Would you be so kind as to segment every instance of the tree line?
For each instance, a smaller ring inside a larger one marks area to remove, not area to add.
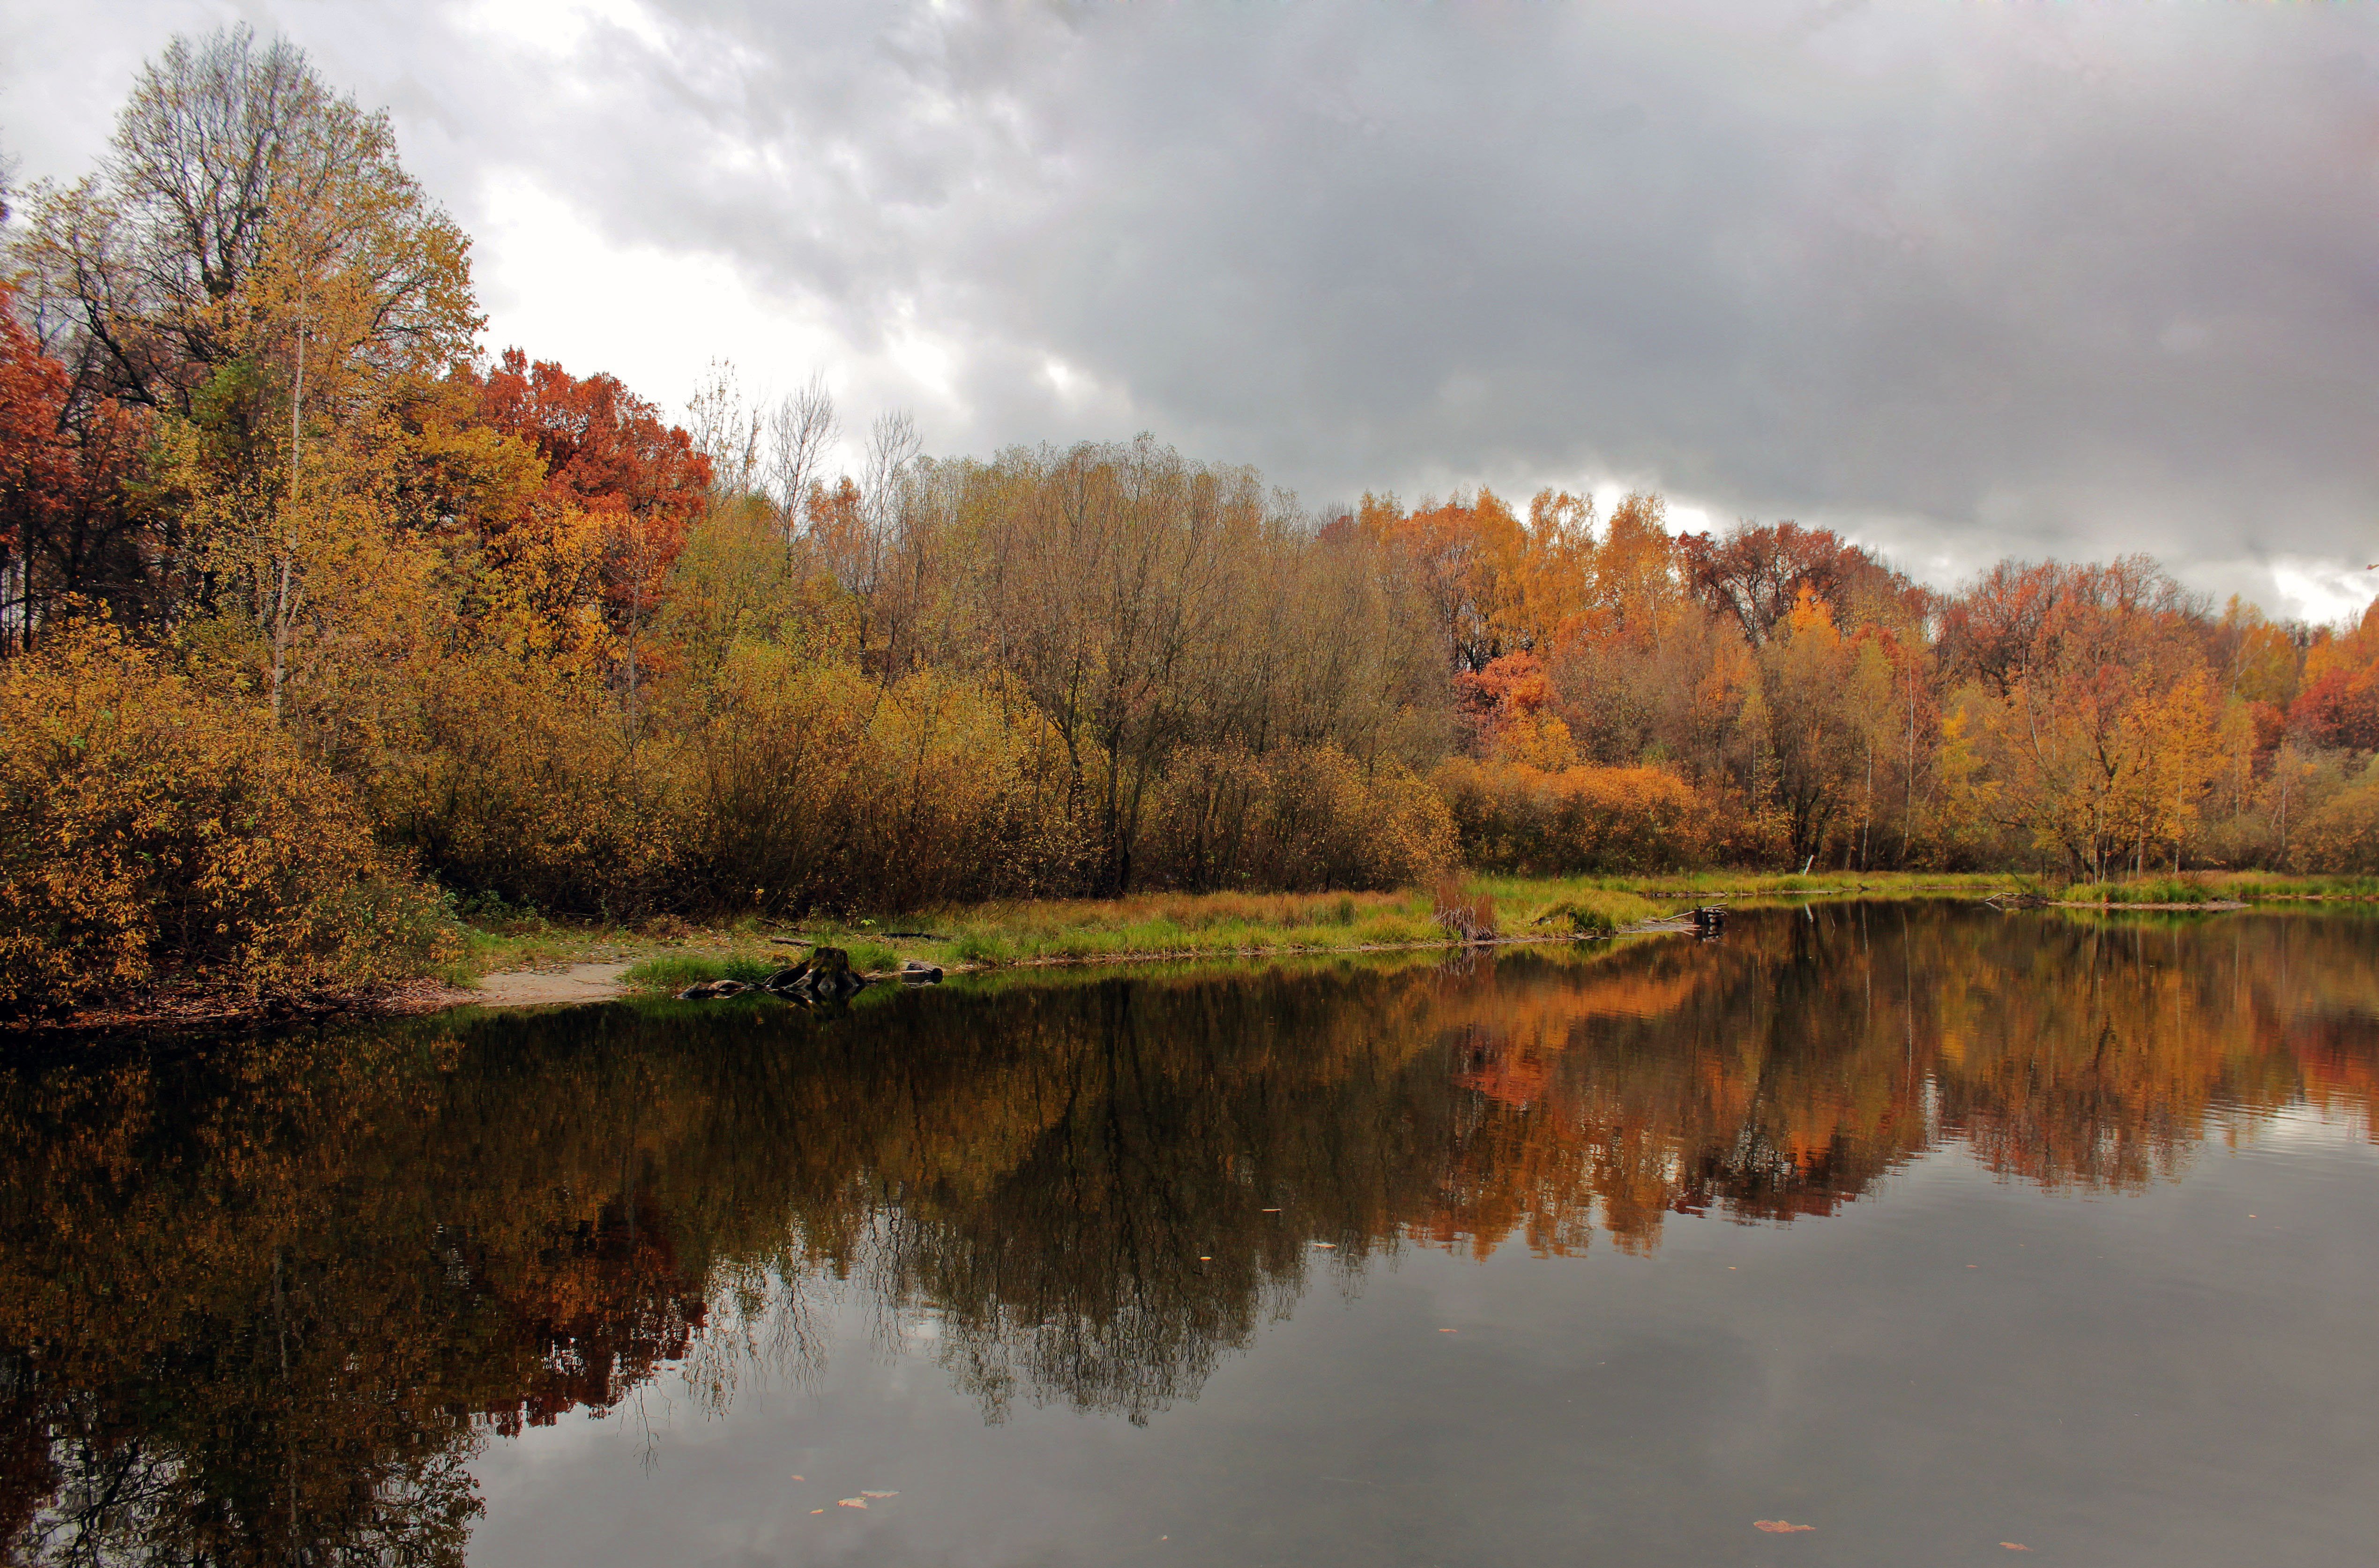
[[[0,850],[0,957],[21,994],[199,965],[269,985],[417,959],[447,901],[615,917],[876,908],[1148,888],[1390,887],[1472,867],[1562,874],[1730,863],[1862,869],[2022,867],[2078,877],[2204,865],[2379,870],[2379,626],[2313,629],[2200,601],[2144,558],[2101,565],[2008,562],[1948,593],[1825,529],[1745,523],[1720,536],[1673,531],[1658,495],[1363,499],[1316,513],[1248,468],[1191,459],[1150,438],[934,458],[905,415],[876,417],[841,474],[842,416],[822,380],[755,399],[720,365],[679,422],[610,376],[481,345],[467,235],[403,167],[388,120],[325,82],[294,45],[235,31],[172,42],[138,77],[107,153],[85,179],[17,194],[0,328],[0,782],[16,832]]]

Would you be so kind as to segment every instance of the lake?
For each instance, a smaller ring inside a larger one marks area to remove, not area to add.
[[[0,1073],[0,1529],[28,1562],[1006,1564],[2332,1564],[2379,1556],[2378,921],[2353,911],[2112,917],[1902,901],[1741,911],[1722,935],[1215,970],[1042,971],[867,995],[833,1013],[753,999],[441,1018],[151,1050],[92,1046]]]

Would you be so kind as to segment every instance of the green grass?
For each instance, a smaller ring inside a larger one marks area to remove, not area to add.
[[[808,944],[842,947],[861,972],[887,972],[913,958],[951,971],[1061,964],[1315,954],[1453,945],[1427,891],[1281,895],[1159,893],[1116,899],[1020,901],[783,925],[750,921],[695,929],[664,920],[639,929],[515,918],[499,931],[465,925],[467,951],[450,978],[460,984],[493,971],[591,961],[628,961],[626,983],[638,992],[666,995],[700,980],[730,978],[754,982],[795,960]],[[1479,879],[1470,886],[1495,899],[1499,936],[1547,941],[1609,935],[1673,907],[1620,891],[1552,880]]]
[[[1627,892],[1649,899],[1698,900],[1717,897],[1737,898],[1860,895],[1895,897],[1947,893],[1983,894],[2010,889],[2024,879],[2012,873],[1974,873],[1815,870],[1808,874],[1730,871],[1600,875],[1559,879],[1561,887]],[[1496,878],[1473,879],[1491,886]]]
[[[1152,894],[1108,900],[1059,900],[996,904],[926,912],[913,923],[935,932],[940,940],[900,944],[948,967],[1326,950],[1443,941],[1426,894],[1336,893],[1314,895]]]
[[[785,960],[753,955],[719,956],[674,953],[636,961],[622,976],[622,982],[630,990],[672,994],[698,982],[730,979],[758,985],[785,966]]]
[[[2379,877],[2354,875],[2295,875],[2274,873],[2245,872],[2211,874],[2213,881],[2229,897],[2247,900],[2304,899],[2379,899]]]
[[[1585,879],[1477,876],[1466,879],[1466,890],[1484,893],[1494,901],[1499,929],[1503,935],[1549,935],[1569,933],[1584,935],[1606,935],[1631,925],[1678,911],[1678,899],[1650,898],[1637,892]]]
[[[2379,900],[2379,878],[2346,875],[2301,875],[2252,872],[2190,872],[2178,876],[2164,874],[2072,884],[2055,896],[2061,901],[2115,906],[2152,904],[2195,905],[2225,901]]]
[[[1073,963],[1193,961],[1449,947],[1428,890],[1398,892],[1291,894],[1143,894],[1115,899],[1013,901],[786,924],[753,919],[695,927],[664,917],[637,927],[551,921],[524,911],[477,911],[459,924],[465,950],[444,978],[460,984],[493,971],[606,960],[630,962],[629,984],[639,991],[666,994],[705,978],[759,979],[800,957],[800,943],[843,947],[859,971],[884,973],[914,958],[952,971]],[[2379,878],[2210,873],[2063,887],[2016,874],[1705,872],[1648,875],[1547,878],[1482,875],[1465,878],[1464,892],[1492,899],[1499,937],[1552,941],[1604,935],[1720,898],[1741,907],[1809,898],[1982,897],[2033,890],[2067,901],[2115,908],[2145,903],[2200,905],[2212,901],[2313,899],[2379,900]]]
[[[2059,902],[2104,905],[2199,905],[2221,901],[2230,897],[2226,890],[2201,879],[2168,876],[2073,884],[2056,895]]]
[[[950,967],[1330,951],[1450,944],[1449,935],[1437,922],[1431,894],[1413,892],[1296,895],[1154,894],[1111,900],[1073,900],[990,905],[917,917],[942,940],[916,942],[919,955]],[[1604,935],[1664,911],[1635,895],[1560,883],[1474,877],[1465,890],[1486,893],[1495,901],[1499,936],[1545,938]]]

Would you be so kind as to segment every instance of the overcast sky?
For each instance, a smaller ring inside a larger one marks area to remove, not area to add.
[[[0,139],[27,179],[80,174],[102,150],[133,71],[170,36],[241,19],[296,39],[332,81],[392,112],[407,163],[471,231],[490,344],[615,374],[674,409],[719,356],[754,390],[787,389],[823,368],[854,427],[883,406],[910,406],[936,454],[1152,432],[1195,455],[1254,464],[1317,507],[1381,489],[1660,488],[1686,524],[1789,518],[1843,528],[1945,585],[1997,557],[2155,552],[2194,586],[2326,620],[2372,597],[2379,524],[2379,10],[2348,6],[1761,4],[1000,6],[542,0],[485,4],[0,0]]]

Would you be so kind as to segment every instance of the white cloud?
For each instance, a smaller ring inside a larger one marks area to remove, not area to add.
[[[2268,612],[2317,624],[2332,624],[2358,621],[2379,591],[2379,584],[2368,570],[2332,561],[2283,559],[2273,562],[2267,570],[2276,592],[2268,597],[2258,596]]]

